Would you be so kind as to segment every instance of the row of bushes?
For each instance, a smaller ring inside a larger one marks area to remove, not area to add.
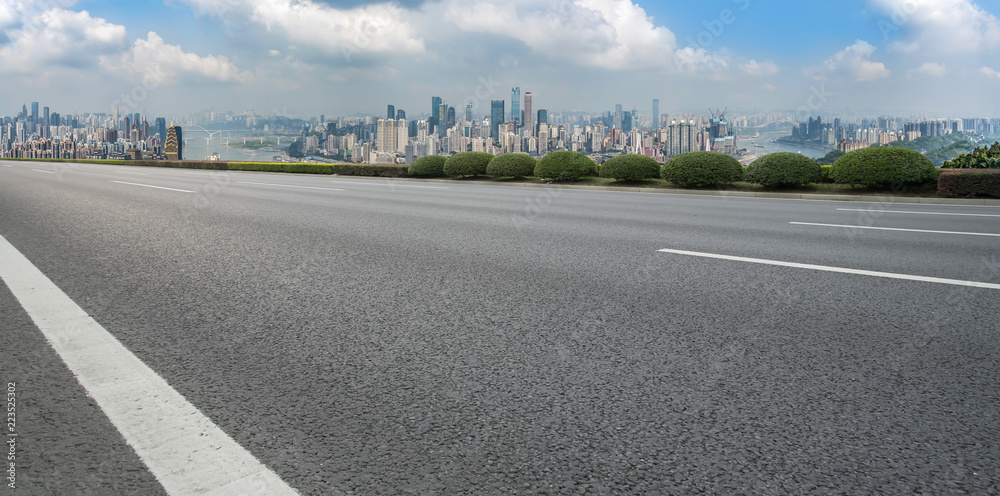
[[[405,177],[407,170],[406,166],[386,165],[354,164],[283,163],[279,162],[227,162],[229,170],[277,172],[296,173],[329,174],[376,177]]]
[[[680,154],[661,166],[653,159],[642,155],[626,154],[612,158],[599,167],[589,157],[577,152],[559,151],[548,154],[538,161],[526,154],[508,154],[497,156],[481,152],[463,152],[450,157],[430,156],[419,159],[409,167],[408,174],[415,177],[463,177],[485,175],[500,177],[518,177],[531,176],[551,180],[575,180],[589,175],[625,181],[638,181],[660,177],[680,187],[704,187],[744,180],[771,188],[796,187],[811,183],[832,182],[883,189],[892,185],[913,185],[933,182],[936,178],[936,168],[918,152],[900,148],[870,148],[843,155],[831,166],[820,166],[814,159],[793,153],[775,153],[763,156],[745,168],[734,158],[721,153],[702,151]]]
[[[530,176],[554,180],[575,180],[585,176],[597,176],[597,166],[590,158],[581,153],[569,151],[555,151],[537,161],[529,155],[521,153],[514,153],[497,156],[483,152],[463,152],[450,157],[437,155],[422,157],[409,166],[408,175],[415,177],[467,177],[485,175],[497,177],[526,177]]]
[[[938,192],[940,196],[955,197],[965,197],[988,196],[1000,199],[1000,169],[954,169],[942,171],[938,179]]]

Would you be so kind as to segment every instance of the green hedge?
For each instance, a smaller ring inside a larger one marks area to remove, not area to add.
[[[444,167],[447,157],[439,155],[429,155],[416,160],[409,166],[408,175],[415,177],[439,177],[444,175]]]
[[[407,177],[407,167],[395,165],[349,164],[282,163],[278,162],[228,162],[229,170],[275,172],[346,175],[353,176],[386,177]]]
[[[830,172],[830,177],[837,183],[863,186],[873,188],[888,188],[893,185],[917,185],[932,182],[937,178],[937,171],[931,161],[918,152],[903,148],[891,147],[874,147],[854,151],[846,154],[835,162]]]
[[[488,165],[495,155],[484,152],[461,152],[447,159],[444,165],[443,170],[445,174],[451,177],[477,176],[486,174]]]
[[[621,181],[638,181],[660,177],[661,171],[661,166],[657,161],[647,156],[639,154],[624,154],[612,158],[603,163],[599,169],[599,176],[603,178],[611,178]]]
[[[670,159],[663,168],[662,177],[675,185],[686,188],[691,187],[700,187],[731,183],[741,179],[743,174],[743,168],[739,161],[732,157],[723,153],[704,151],[698,151],[680,154]]]
[[[821,174],[820,183],[832,183],[834,182],[829,175],[833,165],[821,165]]]
[[[549,153],[539,160],[535,168],[534,176],[545,179],[556,180],[576,180],[582,177],[597,175],[597,165],[588,157],[582,153],[562,150]]]
[[[949,197],[965,197],[988,196],[1000,199],[1000,169],[953,169],[940,172],[938,179],[938,195]]]
[[[525,177],[533,175],[537,162],[534,158],[527,154],[521,153],[508,153],[496,157],[491,160],[487,166],[486,173],[491,176],[498,177]]]
[[[815,160],[796,153],[786,152],[779,152],[765,155],[754,161],[746,170],[744,178],[747,182],[759,184],[769,188],[795,187],[817,182],[821,179],[822,171],[821,167]]]

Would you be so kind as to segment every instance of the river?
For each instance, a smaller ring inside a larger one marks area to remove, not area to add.
[[[185,140],[183,152],[183,158],[187,160],[202,160],[214,153],[218,153],[223,161],[239,161],[272,162],[274,155],[285,152],[267,151],[257,151],[249,149],[235,148],[228,147],[218,136],[207,141],[208,133],[199,129],[190,127],[182,127]],[[281,137],[281,143],[285,148],[295,139],[291,137]],[[242,143],[244,139],[233,137],[228,140],[234,143]],[[252,142],[248,137],[247,143]],[[227,135],[228,131],[221,134]]]

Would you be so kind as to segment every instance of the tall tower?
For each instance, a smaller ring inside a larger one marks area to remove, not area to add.
[[[511,98],[512,102],[512,107],[511,120],[520,123],[522,122],[521,109],[521,89],[518,87],[512,87],[512,94]]]
[[[524,126],[527,130],[529,136],[535,136],[534,126],[533,103],[533,96],[531,92],[526,92],[524,95]]]
[[[119,111],[118,107],[114,107],[113,109],[112,116],[113,121],[112,123],[112,127],[116,129],[118,128],[119,124]]]
[[[441,97],[436,97],[432,97],[431,109],[429,123],[428,121],[430,131],[432,134],[439,123],[439,110],[442,104],[442,100]]]
[[[499,137],[499,129],[505,118],[505,101],[501,100],[491,100],[491,120],[490,122],[492,136],[496,141]]]
[[[182,151],[183,145],[183,141],[181,129],[179,126],[174,126],[173,121],[167,131],[167,136],[164,151],[168,160],[183,160],[183,155]]]
[[[660,129],[660,116],[659,99],[652,99],[652,129]]]
[[[387,107],[387,119],[394,120],[396,117],[396,110],[394,105],[390,104]]]

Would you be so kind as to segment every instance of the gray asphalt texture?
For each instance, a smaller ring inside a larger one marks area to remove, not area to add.
[[[868,204],[595,192],[317,176],[20,163],[0,169],[0,232],[87,312],[233,438],[303,494],[1000,494],[1000,291],[687,257],[656,252],[666,248],[955,279],[1000,283],[1000,238],[791,226],[792,221],[1000,233],[1000,217],[931,216],[879,213],[886,210],[997,214],[997,207],[871,205],[876,214],[836,211]],[[67,372],[23,364],[44,347],[22,332],[4,347],[29,350],[3,361],[2,377],[42,375],[34,399],[55,405],[81,393]],[[55,417],[29,418],[54,432],[38,440],[26,458],[97,457],[91,448],[68,441]],[[98,484],[127,494],[148,494],[149,474],[135,474],[135,459],[121,455],[115,469],[95,475]],[[22,479],[72,489],[77,478],[41,468]],[[89,437],[120,454],[122,440],[108,423]],[[3,327],[28,328],[3,293]],[[118,184],[115,180],[191,190],[192,194]]]

